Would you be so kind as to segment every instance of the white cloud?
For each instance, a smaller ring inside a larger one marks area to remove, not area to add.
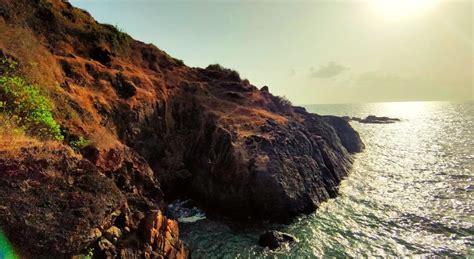
[[[339,75],[345,71],[349,69],[348,68],[335,62],[329,62],[328,64],[321,66],[317,69],[311,68],[311,70],[310,77],[315,78],[333,78]]]

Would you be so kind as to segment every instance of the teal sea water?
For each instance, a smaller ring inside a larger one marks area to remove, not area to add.
[[[359,132],[366,145],[366,150],[357,155],[352,173],[340,186],[340,196],[325,203],[313,214],[300,217],[289,225],[244,226],[206,218],[199,210],[187,211],[180,224],[182,237],[192,250],[193,258],[304,258],[328,256],[342,257],[351,256],[461,256],[474,257],[474,103],[422,102],[332,105],[312,105],[305,107],[310,111],[320,114],[343,115],[362,117],[369,115],[396,117],[403,121],[392,124],[367,124],[351,123]],[[295,235],[299,241],[275,252],[257,246],[258,236],[267,229],[276,229]]]

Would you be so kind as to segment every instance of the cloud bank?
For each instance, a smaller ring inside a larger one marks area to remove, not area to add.
[[[342,65],[335,62],[329,62],[328,64],[321,66],[317,69],[311,68],[310,78],[333,78],[339,75],[345,71],[349,69],[348,68]]]

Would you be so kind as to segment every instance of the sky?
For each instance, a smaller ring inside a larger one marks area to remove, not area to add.
[[[116,25],[136,39],[155,45],[174,57],[181,59],[189,66],[202,67],[217,63],[236,70],[258,88],[267,85],[272,93],[286,97],[296,104],[380,102],[385,101],[457,100],[474,100],[473,35],[474,3],[470,0],[280,0],[115,0],[70,0],[72,4],[88,11],[100,22]]]

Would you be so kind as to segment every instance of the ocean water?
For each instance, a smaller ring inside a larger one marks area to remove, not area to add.
[[[187,209],[184,222],[180,223],[182,239],[191,247],[193,258],[291,258],[381,256],[461,256],[474,257],[474,103],[424,102],[384,103],[340,105],[307,105],[309,111],[321,114],[344,115],[362,117],[369,115],[396,117],[403,121],[392,124],[367,124],[351,123],[359,132],[366,146],[365,151],[356,155],[352,174],[342,182],[339,196],[323,204],[315,213],[297,218],[292,224],[286,225],[267,224],[251,226],[210,219],[197,209]],[[275,251],[258,247],[258,237],[267,229],[276,229],[292,234],[297,238],[297,242]]]

